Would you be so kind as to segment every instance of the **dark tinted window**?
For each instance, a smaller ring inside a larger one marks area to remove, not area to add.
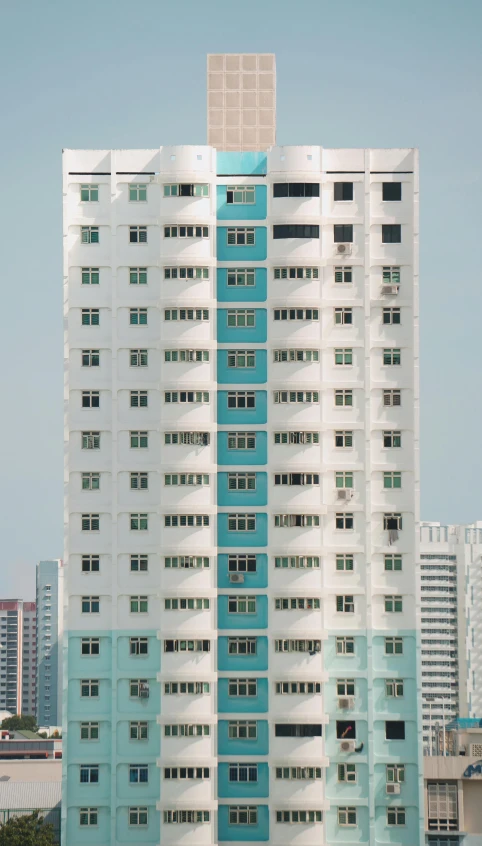
[[[382,243],[401,243],[401,224],[386,224],[382,226]]]
[[[353,721],[346,721],[336,720],[336,735],[337,739],[356,739],[356,723]]]
[[[385,725],[386,737],[387,740],[405,740],[405,721],[386,721]]]
[[[402,197],[402,183],[398,182],[383,182],[383,201],[401,201]]]
[[[273,186],[273,197],[319,197],[319,183],[275,183]]]
[[[334,201],[346,201],[353,200],[353,182],[334,182]]]
[[[337,242],[353,242],[353,224],[334,224],[334,240],[337,244]]]
[[[273,239],[296,238],[319,238],[319,225],[287,224],[285,225],[273,225]]]
[[[289,724],[275,724],[275,736],[280,737],[309,737],[322,736],[322,728],[321,724]]]

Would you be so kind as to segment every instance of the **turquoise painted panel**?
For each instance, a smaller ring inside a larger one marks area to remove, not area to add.
[[[130,727],[131,715],[126,719],[120,720],[117,725],[116,737],[117,755],[119,759],[127,759],[130,763],[138,760],[147,761],[155,761],[159,754],[160,744],[160,736],[161,728],[157,724],[155,719],[150,718],[147,720],[148,724],[148,740],[135,740],[130,738]],[[132,721],[138,720],[137,716],[133,716]]]
[[[128,714],[130,719],[141,720],[160,713],[160,685],[156,680],[155,676],[147,676],[149,683],[149,698],[130,697],[130,678],[145,678],[147,677],[137,674],[128,678],[119,678],[117,688],[117,709],[119,714]]]
[[[235,841],[240,842],[265,841],[269,840],[269,805],[258,805],[258,821],[257,825],[229,825],[229,805],[219,805],[218,810],[218,841]]]
[[[373,632],[372,646],[373,652],[373,666],[375,671],[386,673],[390,675],[392,671],[399,673],[401,677],[411,677],[416,678],[416,634],[412,631],[394,629],[385,631],[383,633]],[[403,655],[385,655],[385,637],[403,637]]]
[[[405,721],[405,740],[385,740],[385,720],[381,719],[374,720],[373,737],[373,753],[375,757],[382,761],[398,763],[415,762],[418,760],[418,739],[417,724],[415,719],[408,720],[405,715],[400,718]],[[392,715],[388,715],[387,719],[398,719],[392,717]]]
[[[66,833],[62,842],[67,846],[83,846],[87,844],[98,846],[111,846],[111,825],[110,802],[104,806],[98,799],[94,803],[94,807],[98,807],[98,824],[95,830],[95,842],[93,839],[93,829],[89,827],[81,827],[79,824],[79,815],[81,803],[79,799],[76,806],[67,808],[67,816],[65,829]]]
[[[337,763],[332,762],[326,771],[326,797],[332,801],[335,801],[340,804],[349,804],[356,799],[368,799],[369,775],[369,768],[366,760],[366,756],[361,757],[358,753],[348,756],[344,756],[343,763],[355,764],[357,780],[355,783],[343,782],[338,782],[338,774]],[[341,764],[342,760],[340,755],[339,761]]]
[[[323,645],[324,667],[331,673],[335,674],[340,677],[350,677],[354,671],[366,671],[367,667],[367,639],[365,634],[362,635],[354,634],[355,644],[355,655],[338,655],[336,652],[336,637],[344,637],[347,633],[343,631],[339,631],[330,636]]]
[[[259,671],[266,671],[268,668],[268,638],[263,636],[256,638],[256,654],[245,655],[229,654],[228,647],[228,636],[220,636],[218,639],[218,670],[222,671],[235,672],[242,675],[244,672]]]
[[[112,639],[111,634],[104,631],[94,630],[90,630],[81,634],[76,633],[69,636],[69,651],[68,655],[69,663],[69,677],[96,678],[100,675],[104,674],[110,676],[112,667]],[[82,639],[88,637],[98,637],[100,641],[99,646],[99,655],[82,655],[81,651],[82,645]]]
[[[268,625],[268,601],[267,596],[256,595],[256,613],[252,614],[245,614],[229,613],[228,608],[229,595],[222,595],[218,597],[218,629],[238,629],[242,630],[265,629]],[[242,594],[245,586],[231,585],[232,595]]]
[[[228,391],[218,391],[217,398],[217,404],[218,424],[223,425],[235,426],[254,425],[263,424],[267,422],[267,391],[255,391],[255,408],[228,408]]]
[[[99,738],[96,740],[81,740],[80,735],[80,722],[69,720],[66,741],[66,749],[64,749],[64,758],[73,763],[110,762],[110,758],[112,749],[112,725],[110,720],[104,719],[99,719]],[[85,711],[83,718],[84,721],[96,721],[95,717],[91,720],[90,709]]]
[[[255,185],[255,202],[247,204],[236,204],[232,203],[228,204],[226,200],[227,194],[227,185],[217,185],[217,219],[223,221],[240,221],[265,220],[267,216],[267,189],[266,185]],[[232,188],[232,184],[228,187]]]
[[[336,805],[332,805],[329,811],[325,811],[326,827],[326,844],[332,844],[336,843],[345,844],[350,844],[357,843],[367,845],[370,841],[370,823],[368,806],[362,805],[357,805],[357,827],[346,827],[338,825],[338,809],[337,805],[345,804],[340,800]],[[418,841],[414,841],[414,845],[421,846]]]
[[[258,151],[244,152],[228,152],[218,151],[216,159],[216,172],[218,176],[226,175],[230,176],[245,175],[257,175],[262,176],[267,174],[267,153]]]
[[[235,799],[241,803],[248,799],[257,798],[265,798],[269,797],[269,770],[268,763],[258,762],[258,778],[257,782],[229,782],[229,763],[218,763],[218,797],[222,799]]]
[[[80,768],[79,764],[74,764],[67,761],[67,804],[71,805],[75,804],[81,806],[93,806],[109,804],[111,787],[110,780],[110,766],[106,763],[99,763],[99,779],[98,783],[80,783]],[[91,764],[97,764],[97,761],[90,761]]]
[[[340,678],[354,678],[355,684],[355,707],[349,711],[350,717],[357,719],[366,714],[368,706],[368,689],[367,680],[363,676],[357,677],[355,673],[349,674],[345,676],[340,676]],[[333,719],[336,717],[342,720],[347,711],[343,711],[339,708],[338,701],[339,696],[336,685],[337,679],[333,676],[324,686],[323,690],[324,702],[327,711]]]
[[[99,698],[81,698],[80,693],[80,682],[81,678],[79,674],[77,678],[70,678],[68,682],[67,707],[67,712],[71,721],[82,720],[86,720],[88,715],[88,719],[93,719],[102,717],[110,717],[112,704],[112,682],[110,678],[99,678]],[[98,678],[98,676],[84,676],[82,678]]]
[[[368,725],[366,719],[357,718],[353,718],[352,712],[343,714],[339,713],[334,714],[330,713],[330,721],[323,731],[325,735],[325,745],[326,753],[330,758],[343,762],[348,761],[346,753],[340,753],[340,740],[336,735],[336,724],[338,720],[348,722],[356,727],[356,744],[357,746],[363,743],[363,749],[361,753],[354,753],[348,757],[350,763],[356,763],[360,760],[366,761],[368,734]]]
[[[256,553],[256,572],[244,572],[244,587],[253,589],[267,587],[268,581],[268,558],[266,554],[262,553]],[[228,554],[223,553],[218,555],[217,566],[218,587],[232,589],[233,586],[229,579],[228,558]]]
[[[269,726],[267,720],[253,720],[257,725],[257,739],[241,739],[229,737],[229,720],[221,720],[218,721],[218,755],[223,756],[260,756],[269,754]]]
[[[244,303],[264,302],[267,298],[267,272],[266,268],[255,268],[255,286],[228,286],[227,282],[228,274],[228,268],[217,268],[217,299],[219,302]]]
[[[255,326],[228,326],[228,308],[218,308],[217,313],[217,339],[218,343],[242,344],[262,344],[267,342],[267,310],[264,308],[255,308]]]
[[[243,468],[248,469],[250,465],[254,466],[267,464],[267,433],[264,431],[256,431],[256,449],[242,450],[229,449],[228,444],[228,432],[220,431],[217,436],[217,455],[218,465],[224,465],[243,466]]]
[[[268,680],[265,678],[258,678],[257,691],[257,696],[251,697],[228,696],[228,678],[220,678],[218,681],[218,713],[241,713],[245,714],[256,713],[266,713],[268,710]]]
[[[129,806],[118,807],[116,814],[116,837],[119,844],[124,843],[137,845],[146,843],[151,844],[160,842],[160,820],[161,816],[160,812],[156,810],[155,804],[148,805],[148,825],[144,827],[137,826],[133,827],[129,827]]]
[[[374,777],[375,805],[388,806],[397,803],[403,806],[412,806],[418,804],[418,768],[416,763],[408,763],[404,761],[405,767],[405,781],[401,786],[401,793],[396,797],[386,794],[386,763],[398,763],[390,760],[383,764],[375,763],[374,768]]]
[[[261,513],[256,513],[256,530],[252,532],[244,532],[228,531],[228,513],[218,513],[217,520],[218,535],[217,544],[220,547],[237,547],[241,549],[256,547],[263,547],[267,546],[268,533],[267,514]]]
[[[161,645],[155,634],[146,635],[142,631],[142,636],[148,636],[148,655],[130,655],[130,639],[132,632],[119,635],[117,642],[117,659],[118,669],[123,672],[128,672],[130,677],[135,678],[140,678],[158,672],[160,665],[160,653]]]
[[[116,771],[116,794],[119,804],[127,803],[133,806],[151,804],[155,804],[159,797],[159,770],[155,763],[148,762],[143,757],[139,756],[135,761],[118,763]],[[148,783],[130,783],[129,778],[129,763],[139,765],[148,764]]]
[[[375,836],[376,842],[381,843],[395,844],[397,846],[411,846],[419,842],[419,832],[418,825],[419,821],[418,808],[408,806],[397,797],[397,802],[391,797],[391,806],[399,805],[405,807],[405,825],[401,826],[387,826],[386,808],[379,806],[375,808]],[[463,841],[465,846],[465,837]]]
[[[241,265],[245,262],[254,262],[265,261],[267,257],[267,228],[264,226],[254,226],[255,231],[254,236],[255,243],[251,245],[227,244],[228,232],[228,227],[222,226],[217,226],[217,260],[222,262],[231,261],[239,263]]]
[[[218,349],[217,354],[217,383],[222,384],[242,385],[262,384],[267,382],[267,350],[255,349],[255,366],[251,368],[228,367],[228,358],[229,350],[225,349]]]
[[[417,689],[416,680],[412,678],[408,678],[396,670],[384,677],[375,677],[373,681],[373,706],[376,714],[386,714],[389,720],[408,713],[409,716],[413,716],[415,704],[417,701]],[[386,677],[397,679],[403,679],[404,685],[404,697],[387,697],[386,692],[385,679]],[[394,665],[396,660],[394,657]]]
[[[240,507],[263,506],[267,505],[267,472],[256,472],[256,486],[254,490],[230,490],[228,486],[229,481],[227,472],[220,472],[216,475],[218,479],[217,496],[218,507]]]

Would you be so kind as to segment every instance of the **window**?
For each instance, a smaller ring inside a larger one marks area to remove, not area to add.
[[[80,187],[80,195],[81,202],[98,202],[99,187],[98,184],[82,184]]]
[[[131,698],[147,698],[149,695],[149,683],[147,679],[132,679],[129,683],[129,694]]]
[[[257,637],[228,637],[228,655],[257,655]],[[230,600],[236,598],[230,596]],[[243,613],[238,611],[237,611],[233,613]]]
[[[228,444],[228,450],[252,450],[256,449],[256,432],[229,432],[227,436]]]
[[[340,407],[353,407],[353,391],[350,389],[335,389],[335,406]]]
[[[85,679],[80,681],[81,691],[81,698],[95,698],[99,697],[99,679]]]
[[[209,238],[209,226],[192,226],[194,225],[184,226],[171,225],[169,226],[164,226],[164,238]]]
[[[394,430],[388,430],[383,432],[383,444],[384,448],[398,448],[402,446],[401,441],[401,432]]]
[[[385,681],[385,695],[387,698],[402,697],[404,696],[404,683],[403,679],[390,679],[386,678]]]
[[[353,201],[353,182],[334,182],[334,201]]]
[[[401,807],[394,807],[390,808],[387,808],[387,826],[404,826],[406,823],[406,812],[405,808]]]
[[[385,348],[383,351],[383,366],[393,366],[401,364],[401,350],[398,348]]]
[[[320,519],[319,515],[289,514],[274,514],[274,523],[275,527],[320,527]]]
[[[322,767],[275,767],[275,775],[276,779],[289,780],[313,780],[322,778]]]
[[[170,556],[164,558],[165,568],[180,569],[210,568],[210,559],[206,556]]]
[[[321,682],[307,682],[304,681],[300,682],[275,682],[275,693],[281,695],[291,695],[295,694],[300,695],[308,695],[321,694]]]
[[[100,408],[100,396],[99,391],[82,391],[82,408]]]
[[[148,765],[135,765],[131,764],[129,767],[129,781],[131,784],[140,783],[148,783]]]
[[[336,611],[346,613],[354,613],[354,595],[342,595],[340,596],[336,596]]]
[[[335,474],[335,486],[337,489],[350,488],[354,487],[353,471],[336,471]]]
[[[258,825],[258,810],[257,806],[229,806],[228,814],[229,820],[229,825]]]
[[[99,783],[99,765],[80,765],[80,783]]]
[[[190,196],[199,197],[205,197],[209,196],[209,185],[201,183],[195,184],[188,183],[186,184],[164,184],[164,197]]]
[[[401,312],[400,308],[384,308],[382,314],[382,320],[383,324],[388,325],[401,325]]]
[[[164,267],[164,278],[167,279],[194,280],[201,279],[209,279],[209,268],[200,266],[189,266],[185,267]]]
[[[458,786],[456,783],[428,782],[427,787],[427,803],[428,829],[432,831],[457,831],[459,828],[458,813],[458,803],[457,798]],[[432,846],[455,846],[459,843],[459,839],[445,838],[436,841]],[[428,843],[432,843],[431,837]]]
[[[305,308],[292,308],[288,309],[274,309],[273,316],[275,321],[296,321],[319,320],[319,309],[313,308],[303,309]]]
[[[240,783],[256,783],[258,780],[258,768],[257,764],[250,764],[230,763],[228,769],[228,778],[229,782]]]
[[[82,531],[98,531],[100,527],[100,514],[81,514],[81,523]]]
[[[349,764],[346,763],[342,764],[337,764],[337,778],[338,782],[351,783],[356,783],[357,779],[356,766],[355,764]]]
[[[352,266],[336,266],[334,269],[334,280],[336,284],[352,284],[353,280]]]
[[[401,406],[401,390],[383,390],[383,405],[387,407]]]
[[[130,722],[130,739],[135,740],[148,740],[148,722]]]
[[[81,359],[82,367],[100,367],[100,354],[99,350],[82,350]]]
[[[130,472],[130,490],[148,490],[148,472]]]
[[[143,655],[148,655],[148,637],[130,637],[130,655],[134,656]]]
[[[228,490],[256,490],[256,473],[228,473]]]
[[[301,723],[297,724],[287,723],[282,723],[278,724],[275,724],[275,737],[311,737],[322,736],[322,728],[321,724],[315,724]]]
[[[257,678],[235,678],[228,680],[228,695],[234,697],[257,697]]]
[[[387,571],[402,571],[402,555],[390,554],[386,554],[384,557],[384,569]]]
[[[383,524],[384,530],[392,531],[390,530],[399,531],[402,529],[402,518],[401,514],[397,513],[393,513],[389,514],[384,514],[383,520]]]
[[[273,239],[286,239],[290,238],[309,239],[319,239],[319,225],[299,224],[284,224],[282,225],[273,225]]]
[[[210,779],[210,767],[183,767],[168,767],[164,768],[164,778],[168,780],[187,780]]]
[[[350,348],[337,348],[334,350],[335,360],[335,365],[353,365],[353,350]]]
[[[130,529],[133,531],[148,531],[148,513],[135,513],[130,515]]]
[[[273,394],[274,404],[309,403],[319,403],[319,391],[274,391]]]
[[[227,395],[227,408],[256,408],[256,396],[255,392],[230,391]]]
[[[257,559],[256,554],[230,554],[228,557],[228,572],[256,572],[257,568]]]
[[[227,245],[255,245],[255,228],[250,228],[232,227],[227,229]]]
[[[319,556],[302,556],[296,555],[294,556],[277,556],[274,560],[275,568],[287,569],[288,568],[297,568],[301,569],[308,568],[320,568],[320,560]]]
[[[81,564],[81,568],[82,572],[100,572],[100,555],[82,555]]]
[[[236,739],[257,740],[257,722],[253,721],[240,720],[238,721],[229,721],[228,726],[228,739]]]
[[[198,514],[194,515],[188,514],[186,515],[183,514],[179,515],[165,515],[164,522],[165,527],[209,527],[210,524],[209,515],[200,515]]]
[[[91,325],[91,326],[100,324],[100,314],[99,309],[89,308],[83,308],[81,311],[81,321],[82,325]]]
[[[142,448],[148,448],[148,431],[130,431],[130,447],[135,449]]]
[[[274,444],[319,444],[319,432],[299,431],[286,431],[284,432],[274,432]]]
[[[384,489],[401,489],[401,472],[389,471],[391,472],[383,472],[383,485]]]
[[[353,243],[353,224],[335,224],[333,228],[334,230],[334,243],[346,242]]]
[[[228,309],[227,314],[227,327],[255,327],[255,309]]]
[[[147,390],[130,390],[130,408],[141,407],[148,407],[148,394]]]
[[[281,598],[275,598],[275,610],[320,610],[320,599],[317,597],[283,597]]]
[[[232,268],[227,270],[227,287],[251,287],[255,285],[255,270],[253,269]]]
[[[238,513],[234,514],[228,514],[228,531],[233,532],[252,532],[256,531],[256,514],[243,514]]]
[[[202,446],[209,445],[210,441],[210,434],[206,432],[166,432],[164,438],[165,444],[180,445],[191,445]]]
[[[273,358],[274,362],[315,362],[319,361],[319,350],[315,349],[275,349],[273,352]]]
[[[334,308],[334,320],[336,325],[352,325],[353,321],[353,313],[351,308]]]
[[[83,827],[84,826],[98,826],[98,808],[90,807],[81,807],[79,813],[79,825]]]
[[[129,826],[148,826],[148,807],[129,807]]]
[[[129,284],[134,285],[147,285],[147,267],[129,267]]]
[[[401,201],[402,197],[402,182],[382,182],[382,195],[383,201]]]
[[[302,182],[298,183],[293,183],[282,182],[273,184],[273,197],[320,197],[320,183],[306,183]]]
[[[403,637],[385,637],[385,655],[399,655],[403,654]]]
[[[129,226],[129,243],[147,243],[147,226]]]
[[[338,806],[338,825],[344,827],[353,826],[357,826],[357,807]]]
[[[208,598],[196,597],[183,597],[179,598],[164,598],[164,610],[208,610],[210,607],[210,601]]]
[[[209,350],[191,350],[193,349],[180,350],[174,349],[176,350],[164,350],[164,357],[166,362],[205,362],[210,360],[209,354]]]
[[[386,783],[398,783],[400,784],[405,782],[405,766],[402,764],[390,764],[386,766]]]
[[[229,350],[227,356],[228,368],[254,368],[256,364],[256,354],[254,350]]]
[[[353,554],[341,553],[336,553],[336,570],[339,571],[350,571],[350,572],[354,570],[354,558]]]
[[[204,724],[173,724],[164,726],[164,736],[169,737],[201,737],[210,736],[210,725]]]
[[[100,275],[98,267],[81,267],[81,285],[98,285],[100,281]]]
[[[81,599],[81,605],[82,613],[100,613],[100,600],[98,596],[83,596]]]
[[[320,478],[318,473],[283,473],[281,474],[275,474],[274,479],[274,485],[291,486],[319,485]]]
[[[129,308],[129,321],[130,325],[147,325],[148,312],[147,308]]]
[[[164,693],[167,695],[191,695],[210,694],[210,682],[192,682],[168,682],[164,683]]]
[[[80,726],[80,740],[99,740],[99,722],[82,722]]]
[[[137,349],[133,350],[130,350],[130,367],[144,367],[148,366],[148,353],[147,349]]]
[[[355,642],[354,637],[350,637],[338,636],[335,642],[337,655],[355,655]]]
[[[81,474],[82,482],[82,490],[100,490],[100,474],[96,472],[90,472]]]
[[[353,431],[345,430],[347,431],[341,430],[335,432],[335,448],[353,448]]]
[[[98,637],[94,638],[89,637],[87,638],[81,638],[81,656],[96,656],[100,654],[100,640]]]
[[[401,243],[401,224],[382,224],[382,243]]]
[[[99,243],[99,226],[81,226],[81,244],[90,244]]]
[[[166,824],[178,824],[187,823],[191,824],[206,823],[210,822],[210,811],[196,810],[165,810],[163,813],[163,822]]]
[[[276,267],[273,269],[274,273],[274,279],[319,279],[319,268],[315,267]]]
[[[147,202],[147,183],[129,183],[129,202]]]
[[[210,482],[209,474],[183,473],[185,474],[164,474],[164,484],[167,486],[208,486]]]
[[[354,530],[354,517],[353,513],[335,513],[335,528],[339,530]]]
[[[130,596],[130,613],[148,613],[148,596]]]
[[[322,823],[322,810],[281,810],[276,812],[276,823],[303,824]]]
[[[164,319],[167,321],[209,321],[209,309],[204,309],[200,308],[196,309],[192,308],[183,308],[179,309],[164,309]]]
[[[382,277],[383,285],[400,285],[400,266],[384,266],[382,270]]]
[[[230,186],[226,186],[226,204],[255,204],[255,186]]]

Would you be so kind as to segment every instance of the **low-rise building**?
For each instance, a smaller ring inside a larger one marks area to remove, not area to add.
[[[52,759],[43,761],[22,760],[8,761],[0,760],[0,827],[14,816],[23,816],[38,809],[45,820],[53,825],[56,838],[60,842],[61,775],[62,769],[61,762]]]

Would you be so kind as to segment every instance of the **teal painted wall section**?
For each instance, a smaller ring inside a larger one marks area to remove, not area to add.
[[[218,151],[216,158],[216,171],[218,176],[227,175],[227,176],[238,175],[257,175],[262,176],[267,174],[267,156],[266,152],[226,152]]]
[[[227,204],[226,199],[227,185],[217,185],[216,189],[217,195],[217,219],[223,221],[239,221],[265,220],[267,216],[267,188],[264,184],[255,186],[255,202],[248,204]]]
[[[254,286],[234,286],[228,285],[228,269],[220,266],[217,270],[217,298],[218,302],[240,303],[247,303],[264,302],[267,298],[267,272],[266,268],[255,268],[255,282]]]
[[[257,696],[230,696],[228,692],[229,678],[218,678],[218,709],[219,713],[236,714],[266,713],[268,710],[268,682],[267,678],[258,678],[257,689]]]
[[[218,505],[221,507],[232,507],[241,508],[255,506],[263,506],[267,505],[267,473],[263,472],[256,472],[256,486],[254,490],[235,490],[229,489],[229,474],[226,472],[218,472],[218,482],[217,493]]]
[[[267,432],[263,431],[256,431],[256,449],[240,450],[229,449],[228,442],[228,432],[220,431],[217,435],[218,465],[222,466],[226,465],[241,466],[245,469],[251,465],[253,466],[267,464]],[[226,404],[226,398],[224,394],[224,401]]]
[[[255,390],[255,408],[234,408],[228,407],[228,391],[223,391],[218,391],[217,414],[217,421],[220,425],[224,425],[236,427],[241,427],[247,424],[264,424],[267,420],[267,391]]]
[[[265,261],[267,257],[267,228],[264,226],[254,226],[255,233],[254,237],[255,243],[251,245],[227,244],[227,227],[223,226],[217,226],[217,260],[222,262],[233,261],[240,263],[241,266],[244,261],[254,262]],[[248,220],[245,225],[250,226]]]
[[[222,595],[218,597],[218,629],[223,630],[236,629],[249,631],[250,632],[254,629],[266,629],[268,624],[268,600],[266,596],[256,595],[256,612],[252,614],[245,614],[229,613],[228,609],[229,595]],[[243,586],[239,585],[233,585],[231,596],[238,594],[243,594]]]
[[[252,655],[244,655],[230,654],[228,650],[228,636],[218,636],[218,671],[234,672],[241,675],[245,672],[258,671],[266,671],[268,668],[268,638],[265,636],[256,636],[256,654]]]
[[[258,820],[257,825],[229,825],[229,805],[219,805],[218,810],[218,839],[222,842],[227,842],[231,841],[242,842],[265,841],[269,840],[269,809],[268,805],[258,805]]]
[[[242,344],[259,344],[266,343],[267,337],[267,310],[263,308],[255,308],[255,326],[228,326],[228,309],[224,308],[218,308],[217,313],[217,339],[218,343]]]
[[[241,385],[245,385],[262,384],[267,382],[267,350],[255,349],[255,366],[251,368],[231,367],[228,366],[228,361],[229,349],[218,349],[217,354],[217,378],[218,384]]]
[[[268,538],[268,527],[267,523],[268,517],[266,513],[256,513],[256,530],[251,532],[239,531],[228,531],[228,513],[218,513],[218,547],[237,547],[241,549],[246,548],[259,547],[263,547],[267,546]]]
[[[218,720],[218,755],[223,756],[257,756],[269,754],[269,725],[267,720],[253,720],[257,726],[257,739],[233,739],[229,737],[229,720],[223,719]]]
[[[268,556],[263,553],[256,553],[256,572],[244,572],[244,588],[262,588],[267,587],[268,579]],[[228,554],[221,552],[218,556],[218,565],[217,569],[218,583],[218,588],[226,588],[231,590],[235,586],[230,582],[229,575],[229,569]]]
[[[229,782],[229,763],[224,763],[220,762],[218,766],[218,797],[224,799],[236,799],[236,802],[242,803],[245,800],[255,798],[269,798],[269,769],[267,763],[258,763],[258,780],[255,782]]]

